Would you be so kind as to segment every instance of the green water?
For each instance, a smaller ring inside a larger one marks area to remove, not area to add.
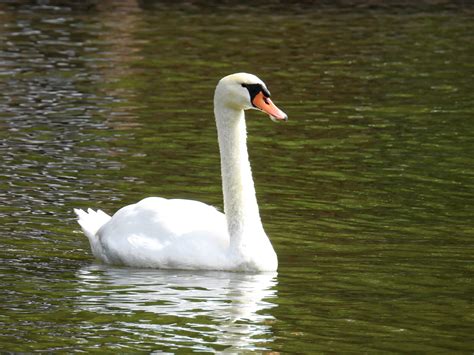
[[[471,353],[474,349],[473,276],[474,192],[474,12],[471,6],[369,7],[327,7],[290,4],[269,6],[239,5],[215,8],[190,2],[179,5],[161,5],[150,2],[112,2],[93,7],[38,6],[26,1],[11,1],[0,6],[0,350],[17,352],[46,351],[124,352],[261,351],[292,353],[337,352]],[[258,74],[268,85],[275,101],[290,117],[288,124],[275,124],[258,112],[248,113],[249,147],[263,223],[280,259],[278,274],[251,275],[234,273],[139,270],[96,264],[72,214],[72,208],[98,207],[110,213],[125,205],[153,195],[197,199],[222,208],[219,161],[212,109],[213,88],[220,77],[239,70]]]

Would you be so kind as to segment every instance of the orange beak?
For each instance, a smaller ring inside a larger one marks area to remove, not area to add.
[[[259,92],[253,99],[252,104],[257,108],[270,115],[271,119],[275,121],[279,120],[280,121],[287,121],[288,117],[285,113],[278,108],[269,98],[264,96],[263,92]]]

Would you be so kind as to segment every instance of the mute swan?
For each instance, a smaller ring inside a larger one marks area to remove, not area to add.
[[[126,265],[136,267],[244,271],[276,271],[278,264],[277,257],[271,243],[264,230],[261,222],[246,144],[246,127],[244,109],[258,109],[269,114],[273,121],[287,121],[287,115],[272,103],[267,87],[257,76],[246,73],[236,73],[222,78],[215,89],[214,100],[214,108],[221,159],[221,169],[225,215],[213,207],[197,201],[154,197],[146,198],[135,204],[124,207],[115,213],[112,217],[101,211],[75,209],[80,226],[90,242],[93,255],[105,263]]]

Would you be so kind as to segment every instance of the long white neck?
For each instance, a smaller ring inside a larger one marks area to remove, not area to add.
[[[236,248],[245,247],[260,238],[267,238],[263,229],[260,217],[246,143],[247,135],[244,111],[221,106],[215,101],[215,112],[221,160],[221,170],[224,200],[224,207],[230,238],[230,246]]]

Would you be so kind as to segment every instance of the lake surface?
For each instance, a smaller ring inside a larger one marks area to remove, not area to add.
[[[470,6],[325,6],[270,3],[267,7],[243,4],[214,7],[192,2],[167,5],[146,1],[103,2],[47,5],[48,2],[9,1],[0,5],[0,350],[18,352],[44,351],[167,352],[261,351],[291,353],[337,352],[473,353],[474,349],[473,277],[474,197],[474,9]],[[100,265],[94,260],[72,212],[72,208],[100,208],[109,213],[148,196],[198,199],[222,209],[219,160],[212,108],[213,88],[223,75],[244,70],[260,76],[268,85],[275,102],[290,116],[287,124],[275,124],[259,112],[248,112],[249,147],[262,219],[279,257],[279,273],[262,274],[145,270]]]

